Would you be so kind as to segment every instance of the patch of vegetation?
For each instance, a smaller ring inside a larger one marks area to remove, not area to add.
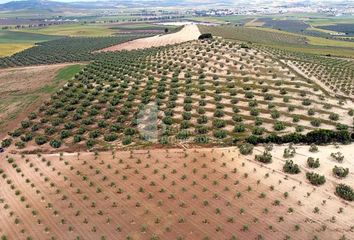
[[[292,160],[286,160],[286,162],[283,167],[284,172],[292,174],[296,174],[300,173],[300,169],[297,163],[296,165]]]
[[[238,146],[239,150],[242,155],[247,155],[252,154],[254,146],[252,144],[244,143],[246,144],[242,144]]]
[[[308,157],[307,161],[307,165],[311,168],[318,168],[320,165],[319,158],[315,159],[312,157]]]
[[[208,39],[212,39],[212,34],[210,33],[205,33],[201,34],[198,38],[199,40]]]
[[[0,68],[19,66],[23,66],[45,64],[50,64],[68,62],[86,61],[93,60],[97,54],[92,52],[137,38],[139,36],[123,36],[121,37],[99,37],[95,38],[79,37],[71,37],[55,40],[39,43],[35,46],[13,55],[9,57],[0,58]]]
[[[349,169],[347,168],[335,166],[334,167],[332,170],[333,173],[336,177],[341,178],[345,178],[349,173]]]
[[[316,186],[323,185],[326,181],[325,176],[321,175],[317,173],[312,172],[308,172],[307,174],[306,172],[306,177],[309,181],[312,184]]]
[[[343,184],[339,184],[336,188],[336,193],[337,195],[345,200],[350,201],[354,201],[354,191],[350,186]]]
[[[263,152],[263,153],[259,155],[255,155],[255,160],[256,160],[263,163],[271,163],[272,161],[272,156],[270,152],[266,151]]]

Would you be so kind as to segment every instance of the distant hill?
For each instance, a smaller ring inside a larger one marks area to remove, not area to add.
[[[0,10],[14,11],[19,10],[29,9],[40,10],[47,10],[52,9],[69,7],[70,4],[60,2],[41,0],[28,0],[26,1],[14,1],[3,4],[0,4]]]
[[[189,6],[212,5],[216,2],[212,0],[192,1],[194,0],[182,0],[178,1],[172,0],[127,0],[117,1],[110,0],[104,1],[72,2],[63,2],[43,0],[21,0],[19,1],[12,1],[4,4],[0,4],[0,11],[10,11],[29,10],[27,9],[36,10],[50,10],[57,11],[61,9],[110,9],[118,7],[116,6],[133,7],[146,7],[157,6],[161,7],[174,6]],[[227,4],[232,2],[231,0],[227,0],[222,3]]]

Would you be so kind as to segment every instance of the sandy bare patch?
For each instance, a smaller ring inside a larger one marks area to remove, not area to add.
[[[198,39],[201,33],[196,25],[186,25],[183,29],[178,32],[166,35],[150,37],[146,38],[138,39],[106,48],[101,50],[102,52],[117,51],[128,50],[143,49],[153,47],[158,47],[180,43]]]
[[[0,70],[0,99],[6,95],[18,92],[23,93],[32,91],[40,88],[50,83],[56,74],[58,70],[65,66],[70,64],[57,64],[55,65],[44,65],[38,66],[24,67],[4,69]]]
[[[7,132],[11,130],[18,125],[20,121],[24,119],[31,112],[37,109],[44,99],[46,99],[50,96],[44,91],[40,93],[39,90],[48,85],[50,85],[59,70],[70,64],[57,64],[55,65],[47,65],[12,68],[0,70],[0,138],[6,136]]]

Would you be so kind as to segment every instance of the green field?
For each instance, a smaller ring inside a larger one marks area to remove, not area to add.
[[[354,21],[354,17],[352,16],[344,16],[340,17],[328,17],[316,18],[312,18],[306,21],[310,24],[314,26],[332,25],[340,23],[353,23]]]
[[[60,37],[56,36],[52,36],[40,34],[21,32],[16,32],[5,30],[0,30],[0,57],[9,56],[15,53],[26,49],[32,47],[35,43],[47,41],[57,39]]]
[[[163,25],[159,25],[150,23],[132,23],[130,24],[114,24],[110,25],[110,29],[123,31],[146,30],[160,30],[162,31],[167,28],[171,30],[178,28],[178,26]]]
[[[16,31],[29,33],[42,34],[50,35],[71,36],[85,36],[92,37],[105,36],[109,36],[114,35],[115,31],[111,29],[106,25],[100,24],[65,24],[61,25],[53,25],[48,27],[34,28],[29,28],[17,30]]]
[[[325,55],[329,54],[333,56],[346,57],[354,58],[354,42],[339,41],[317,37],[308,36],[266,28],[243,27],[225,26],[224,25],[215,27],[209,26],[201,26],[199,27],[202,33],[209,32],[216,36],[220,36],[227,39],[234,40],[256,43],[281,49],[298,52]]]
[[[58,17],[58,15],[68,17],[76,17],[74,18],[84,17],[92,15],[97,15],[98,11],[94,9],[92,10],[81,10],[77,9],[73,10],[68,9],[64,10],[53,11],[50,9],[21,9],[23,10],[11,11],[0,11],[0,18],[28,18],[32,19],[41,18],[49,18]]]
[[[236,27],[231,25],[211,26],[202,26],[202,25],[198,27],[202,33],[209,32],[216,36],[220,36],[227,39],[233,40],[248,41],[257,43],[268,44],[306,44],[306,38],[302,36],[295,35],[284,32],[265,31],[263,28],[256,28]]]
[[[306,40],[307,39],[309,44],[314,45],[323,46],[334,47],[353,48],[354,48],[354,42],[339,41],[337,40],[328,39],[320,37],[306,36]],[[266,28],[257,28],[257,30],[261,30],[271,32],[282,34],[286,34],[294,36],[303,37],[304,35],[299,34],[295,33],[291,33],[274,29]]]
[[[53,36],[41,34],[32,33],[28,32],[19,32],[2,30],[1,32],[0,30],[0,43],[15,43],[40,42],[52,40],[60,38],[57,36]]]

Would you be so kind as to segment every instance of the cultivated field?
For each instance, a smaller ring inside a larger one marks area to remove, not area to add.
[[[194,41],[166,48],[143,51],[122,52],[118,54],[109,54],[86,67],[60,91],[53,95],[51,101],[41,106],[39,110],[22,122],[20,126],[11,133],[8,141],[13,141],[28,150],[61,148],[66,150],[81,148],[107,148],[109,144],[138,145],[150,144],[157,137],[162,144],[169,144],[173,139],[196,143],[231,144],[248,138],[253,143],[268,141],[280,142],[278,138],[267,138],[270,134],[283,137],[285,142],[294,141],[299,142],[318,141],[304,135],[314,130],[325,129],[332,131],[345,131],[331,136],[342,142],[350,141],[347,131],[352,129],[353,115],[352,105],[348,102],[331,97],[315,83],[298,75],[276,59],[269,57],[266,53],[243,44],[232,43],[222,40],[213,41]],[[34,125],[36,130],[31,130]]]
[[[344,236],[349,240],[353,230],[354,209],[352,204],[341,201],[334,193],[334,186],[339,180],[330,181],[324,186],[312,187],[301,172],[299,177],[293,177],[283,172],[280,159],[269,166],[256,162],[252,156],[243,157],[234,147],[222,149],[182,149],[118,151],[109,152],[38,155],[19,155],[2,157],[0,203],[3,213],[0,218],[1,225],[0,233],[12,239],[41,239],[46,238],[59,239],[230,239],[338,239]]]
[[[280,59],[291,68],[295,70],[302,75],[309,79],[311,79],[321,86],[327,89],[327,91],[339,95],[353,99],[354,89],[354,60],[346,58],[339,58],[327,56],[326,57],[310,54],[301,54],[272,48],[270,49],[266,49],[267,52],[274,55]]]
[[[268,46],[279,49],[304,54],[329,55],[339,57],[354,58],[354,42],[329,39],[322,37],[314,37],[303,34],[299,34],[261,27],[237,27],[229,25],[222,25],[220,26],[199,26],[200,31],[203,33],[211,32],[214,36],[219,36],[227,39],[259,44],[263,46]]]
[[[353,48],[348,48],[354,43],[322,39],[323,38],[306,37],[274,30],[261,30],[254,28],[236,27],[228,26],[230,27],[221,26],[217,27],[203,26],[198,26],[204,34],[209,31],[218,36],[233,40],[248,41],[248,44],[255,43],[254,47],[261,49],[281,61],[299,74],[312,81],[314,81],[323,88],[332,93],[352,98],[353,93],[353,79],[354,73],[353,69],[354,63],[353,59],[335,56],[354,55]],[[340,49],[334,46],[342,46]],[[315,45],[306,44],[307,42]],[[323,50],[319,49],[323,46]]]
[[[52,35],[60,36],[83,37],[93,37],[112,36],[112,35],[117,32],[103,24],[64,24],[60,25],[56,25],[44,27],[30,28],[22,29],[18,30],[19,32],[39,34]]]
[[[52,40],[59,38],[56,36],[51,36],[39,34],[25,33],[19,32],[15,32],[4,30],[0,30],[0,57],[11,56],[11,55],[21,51],[29,48],[35,45],[35,43]]]
[[[94,51],[110,46],[141,37],[138,35],[124,35],[126,36],[114,37],[72,37],[58,39],[37,44],[37,45],[33,47],[4,58],[0,58],[0,68],[46,64],[66,63],[71,62],[89,61],[96,59]]]
[[[315,46],[308,43],[312,40],[304,35],[271,30],[230,26],[202,27],[187,25],[178,32],[150,37],[145,33],[162,32],[166,26],[155,26],[148,23],[118,22],[109,17],[103,29],[88,29],[78,24],[58,26],[64,35],[81,31],[86,35],[108,31],[119,31],[123,35],[116,37],[67,37],[40,43],[36,46],[0,60],[0,85],[0,210],[0,240],[15,239],[95,239],[157,240],[161,239],[192,240],[212,240],[263,239],[350,240],[354,237],[353,143],[354,139],[353,128],[353,60],[328,55],[327,50],[352,55],[347,47]],[[230,16],[217,21],[247,22],[251,25],[267,24],[292,25],[294,33],[307,24],[290,19],[252,19],[247,16]],[[213,39],[198,40],[200,34],[210,31],[214,35]],[[19,33],[34,37],[45,37],[30,33]],[[48,31],[53,28],[41,28],[37,31]]]

